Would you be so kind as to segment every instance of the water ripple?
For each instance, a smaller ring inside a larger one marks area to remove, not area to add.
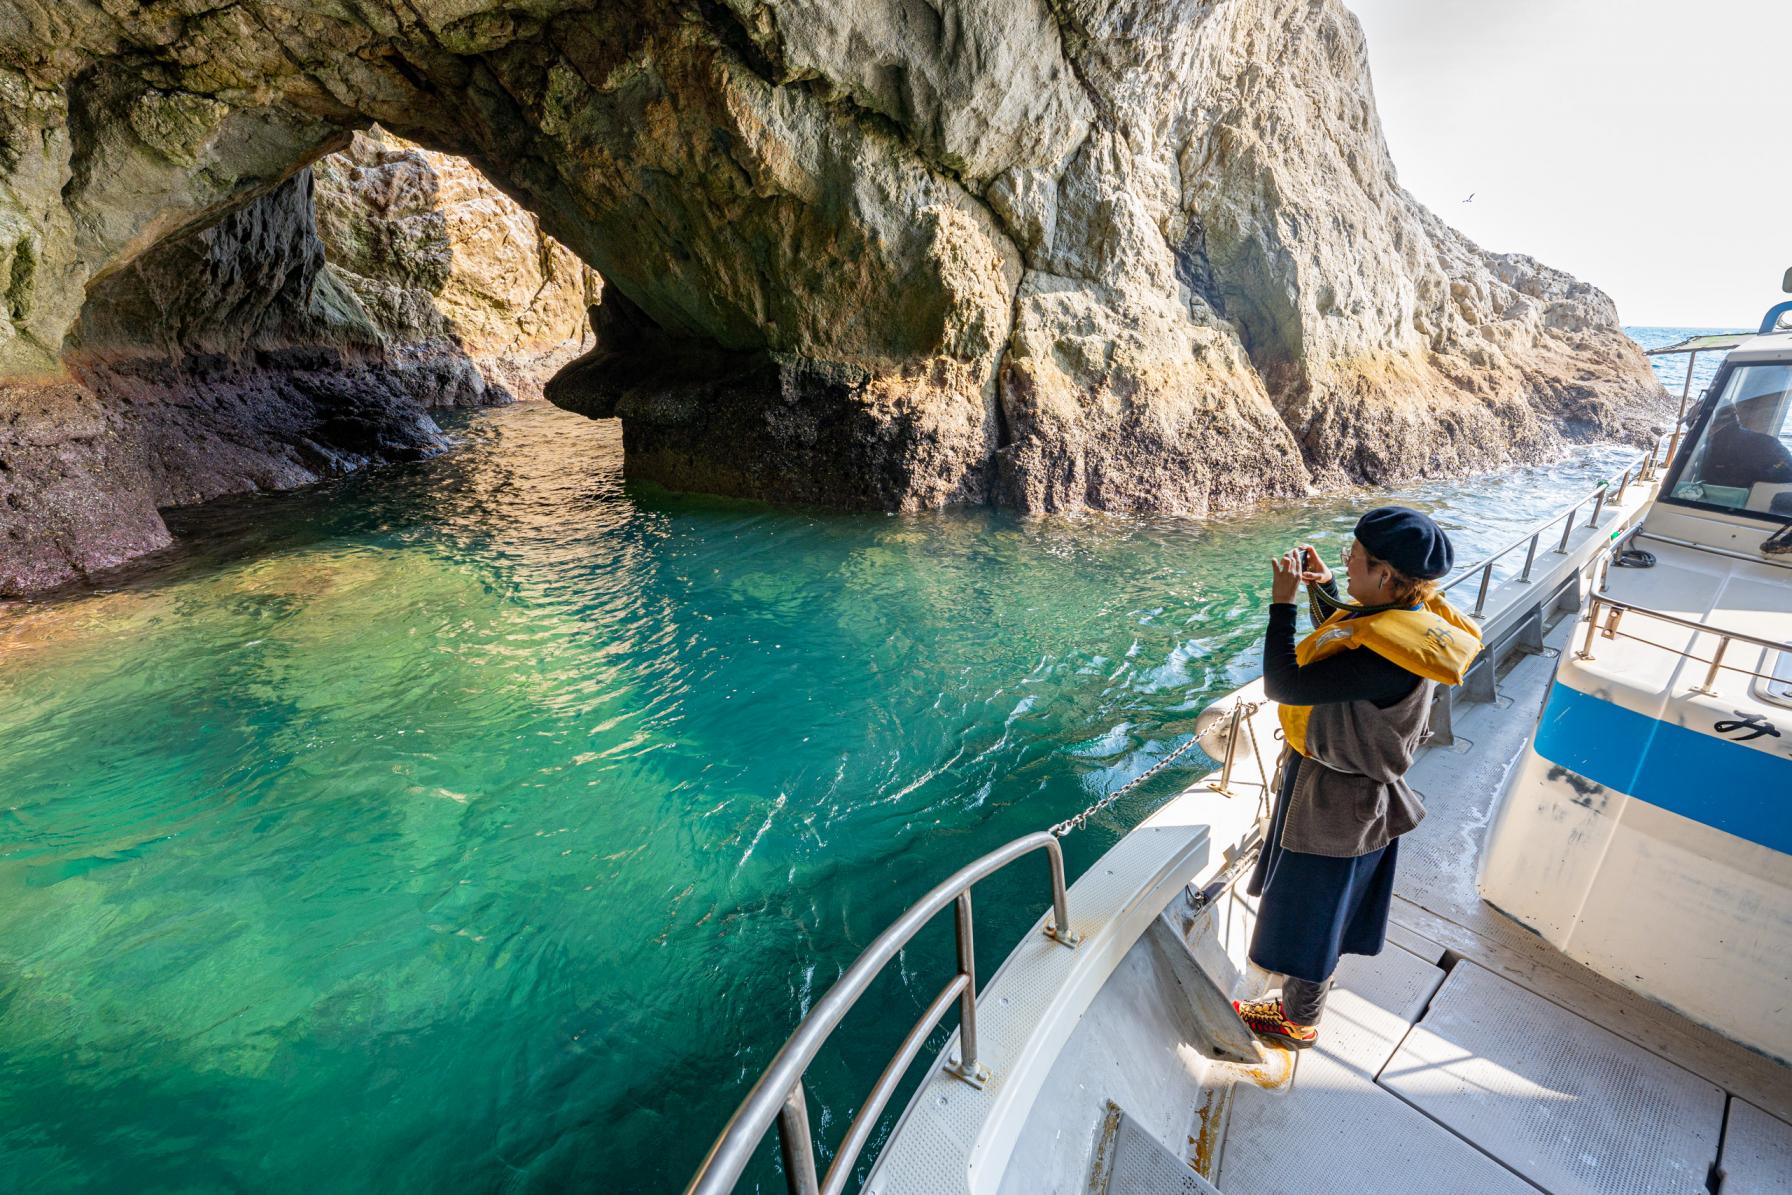
[[[1172,519],[1022,519],[989,511],[896,517],[798,512],[639,490],[622,483],[617,431],[539,405],[473,417],[457,451],[421,465],[175,516],[182,544],[97,593],[11,610],[0,628],[0,1186],[56,1190],[560,1188],[606,1174],[612,1191],[674,1190],[798,1016],[907,902],[973,855],[1065,816],[1150,766],[1211,697],[1255,672],[1269,555],[1301,537],[1335,547],[1361,503],[1305,502],[1212,524]],[[909,1022],[944,980],[952,953],[943,924],[924,932],[811,1078],[817,1120],[843,1124]],[[1459,529],[1465,556],[1515,532],[1523,509],[1617,459],[1610,451],[1592,460],[1404,495]],[[1037,875],[978,888],[980,960],[986,974],[1040,909]],[[1170,773],[1069,842],[1074,870],[1188,774]]]

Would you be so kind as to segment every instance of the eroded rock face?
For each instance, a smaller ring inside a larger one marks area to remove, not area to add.
[[[321,189],[307,170],[209,227],[164,241],[94,281],[61,353],[69,379],[24,380],[0,388],[0,594],[45,588],[111,566],[169,542],[158,510],[245,491],[291,488],[378,462],[414,460],[447,446],[431,413],[508,401],[512,389],[533,390],[575,351],[600,284],[467,164],[357,135],[347,150],[320,163]],[[330,216],[319,236],[318,208]]]
[[[1375,117],[1360,29],[1338,0],[985,0],[941,6],[902,0],[651,0],[599,7],[562,0],[361,0],[353,5],[99,5],[92,0],[0,0],[0,89],[8,98],[0,245],[14,245],[0,371],[56,375],[86,288],[167,237],[255,197],[368,121],[474,160],[627,301],[550,394],[571,409],[623,418],[630,473],[679,487],[897,509],[992,500],[1032,510],[1200,511],[1325,485],[1486,467],[1551,450],[1565,436],[1633,431],[1660,391],[1602,294],[1527,259],[1482,253],[1400,190]],[[379,301],[377,271],[359,269],[364,307],[403,319],[402,303]]]
[[[408,357],[465,356],[489,384],[518,397],[539,397],[543,381],[589,344],[588,311],[601,300],[602,280],[572,252],[542,232],[539,222],[463,159],[430,151],[377,130],[372,135],[357,133],[348,148],[322,159],[313,168],[318,232],[332,277],[351,293],[392,352]]]
[[[14,383],[0,392],[0,500],[8,510],[0,562],[0,594],[48,587],[168,543],[158,509],[249,490],[289,488],[378,461],[413,459],[446,446],[428,410],[484,401],[486,384],[464,356],[448,354],[387,355],[387,341],[328,270],[313,224],[310,176],[304,173],[201,231],[161,243],[97,281],[63,350],[70,381]]]

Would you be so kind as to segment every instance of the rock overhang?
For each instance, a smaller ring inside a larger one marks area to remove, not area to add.
[[[412,0],[304,7],[259,0],[201,10],[161,3],[111,15],[89,0],[3,0],[12,19],[0,35],[0,90],[9,102],[0,167],[0,237],[27,266],[0,344],[0,374],[41,377],[60,368],[90,288],[153,247],[270,193],[353,129],[374,122],[476,161],[630,304],[633,333],[599,322],[597,351],[555,387],[562,405],[624,418],[630,472],[675,486],[893,509],[991,501],[1030,510],[1208,510],[1321,485],[1391,480],[1539,455],[1562,443],[1562,428],[1632,432],[1658,390],[1603,294],[1526,258],[1483,253],[1400,190],[1375,117],[1360,29],[1337,1],[1243,0],[1147,7],[1115,0],[990,0],[941,8],[904,1],[715,0],[618,5]]]

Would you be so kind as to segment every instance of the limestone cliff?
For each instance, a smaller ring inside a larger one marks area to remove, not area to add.
[[[489,382],[516,396],[539,397],[543,381],[589,342],[588,310],[600,301],[602,281],[569,250],[542,232],[538,220],[514,203],[465,160],[427,150],[376,130],[374,135],[356,134],[348,148],[320,160],[313,168],[318,231],[331,275],[349,290],[387,342],[409,356],[464,354]]]
[[[60,354],[69,377],[18,382],[0,392],[0,500],[7,514],[0,550],[0,594],[51,586],[168,543],[158,510],[248,490],[290,488],[377,462],[412,459],[446,446],[429,412],[508,401],[513,391],[531,393],[586,340],[586,312],[601,288],[596,277],[467,164],[387,139],[358,134],[347,148],[285,183],[208,227],[163,241],[93,282]]]
[[[1659,392],[1603,294],[1525,258],[1483,253],[1400,190],[1374,112],[1360,27],[1337,0],[641,0],[625,7],[556,0],[385,0],[102,5],[95,0],[0,0],[0,245],[11,246],[0,374],[66,378],[68,340],[93,289],[171,237],[217,223],[372,121],[439,151],[466,155],[606,280],[596,348],[549,389],[562,406],[623,420],[628,472],[681,487],[901,510],[989,500],[1029,510],[1207,510],[1311,487],[1483,468],[1553,450],[1566,437],[1631,433]],[[378,269],[353,267],[362,309],[397,319]]]

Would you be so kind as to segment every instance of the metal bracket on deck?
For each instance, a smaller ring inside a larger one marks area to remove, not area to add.
[[[1491,653],[1485,651],[1480,660],[1472,666],[1464,679],[1461,688],[1466,699],[1484,703],[1493,702],[1497,695],[1494,665]]]
[[[946,1072],[963,1081],[975,1089],[982,1090],[992,1077],[989,1068],[979,1063],[967,1069],[959,1059],[951,1059],[943,1068]]]
[[[1427,727],[1431,735],[1427,741],[1429,745],[1445,748],[1458,753],[1466,752],[1472,745],[1471,741],[1456,735],[1453,730],[1453,714],[1456,698],[1454,689],[1440,687],[1434,698]]]
[[[1455,748],[1460,740],[1453,732],[1453,715],[1456,698],[1454,690],[1440,686],[1433,700],[1427,726],[1429,733],[1428,744],[1441,747]]]
[[[1581,571],[1576,569],[1555,595],[1554,610],[1565,613],[1576,613],[1580,609],[1582,596],[1581,589]]]
[[[1233,1007],[1230,996],[1199,961],[1170,912],[1166,910],[1152,921],[1145,934],[1169,965],[1177,981],[1189,998],[1197,1023],[1207,1035],[1214,1056],[1231,1061],[1254,1063],[1260,1060],[1255,1036],[1244,1024]],[[1210,905],[1203,915],[1218,915]]]

